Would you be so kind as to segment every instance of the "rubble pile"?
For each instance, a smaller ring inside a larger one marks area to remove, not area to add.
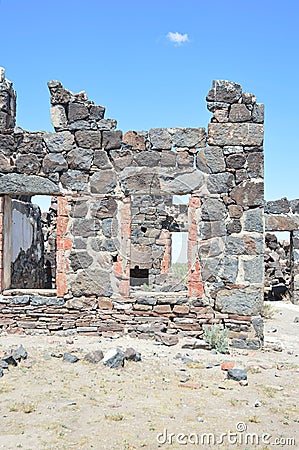
[[[1,378],[4,374],[4,370],[9,370],[9,366],[16,366],[23,360],[27,359],[28,353],[25,348],[21,345],[19,347],[15,348],[11,348],[5,351],[3,355],[0,358],[0,376]]]
[[[286,240],[280,241],[274,233],[266,233],[265,240],[265,293],[265,300],[281,300],[286,294],[290,288],[291,276],[290,249],[290,243]]]

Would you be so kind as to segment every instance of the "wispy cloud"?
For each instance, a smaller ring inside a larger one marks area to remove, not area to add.
[[[182,34],[178,32],[168,32],[166,36],[168,40],[178,46],[182,45],[184,43],[189,42],[189,39],[188,34]]]

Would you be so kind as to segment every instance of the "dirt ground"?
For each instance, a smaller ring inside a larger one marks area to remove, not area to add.
[[[34,336],[0,335],[0,351],[21,344],[28,350],[28,360],[11,369],[0,379],[0,448],[11,449],[89,449],[106,450],[203,448],[242,449],[299,448],[298,426],[299,422],[298,394],[299,364],[298,334],[299,324],[294,322],[294,318],[299,315],[299,306],[276,301],[273,305],[275,312],[274,317],[266,321],[266,345],[263,351],[231,350],[230,355],[214,354],[210,351],[182,349],[183,341],[171,348],[149,341],[128,338],[106,339],[95,337],[72,337],[74,343],[67,343],[67,336]],[[142,362],[127,362],[123,369],[109,369],[101,363],[93,364],[82,361],[86,352],[97,349],[106,350],[117,347],[123,348],[133,347],[142,354]],[[248,386],[241,386],[238,382],[226,379],[226,372],[222,371],[219,364],[226,360],[235,361],[235,367],[248,368]],[[63,362],[59,355],[72,350],[81,360],[74,364]]]

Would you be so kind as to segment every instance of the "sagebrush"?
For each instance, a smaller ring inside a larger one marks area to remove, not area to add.
[[[228,336],[227,338],[228,330],[224,328],[223,328],[219,325],[214,325],[204,330],[204,335],[206,342],[211,345],[212,348],[217,350],[220,353],[227,353],[228,351]]]

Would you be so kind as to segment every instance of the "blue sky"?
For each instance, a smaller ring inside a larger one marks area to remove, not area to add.
[[[266,199],[285,197],[299,198],[298,174],[299,158],[298,128],[299,80],[298,38],[299,0],[272,1],[210,0],[115,0],[111,2],[99,0],[0,0],[1,35],[0,66],[6,67],[6,76],[13,81],[18,94],[18,124],[28,130],[52,130],[49,115],[49,98],[46,82],[51,79],[58,79],[71,91],[86,90],[90,99],[107,107],[107,117],[117,118],[121,130],[179,126],[207,126],[211,114],[206,109],[205,97],[213,79],[227,79],[239,82],[244,89],[255,94],[259,102],[266,103],[265,145],[266,169]],[[187,41],[177,46],[166,37],[169,32],[187,34]]]

